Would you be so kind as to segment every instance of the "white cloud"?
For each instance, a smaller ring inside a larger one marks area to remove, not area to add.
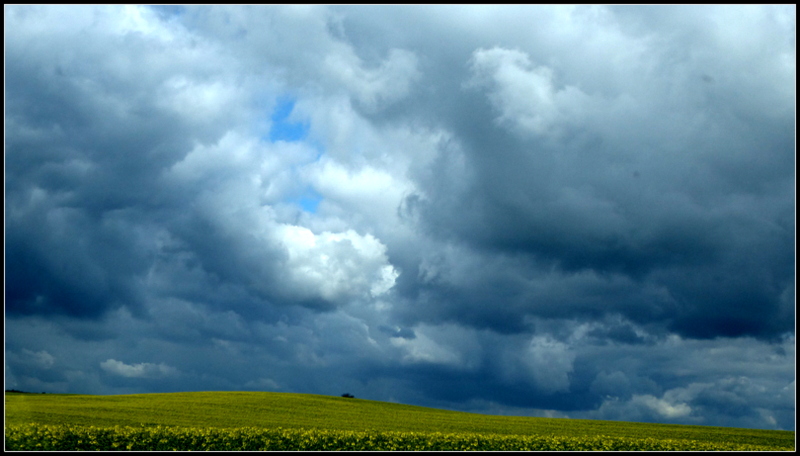
[[[618,420],[648,422],[679,422],[687,424],[707,424],[702,416],[694,416],[692,407],[686,402],[680,400],[668,392],[659,397],[651,394],[633,394],[629,399],[622,399],[616,396],[606,396],[600,407],[587,413],[579,413],[573,418],[599,419],[604,420]]]
[[[325,232],[316,235],[309,229],[297,225],[280,224],[276,230],[277,239],[287,248],[289,256],[286,266],[291,289],[304,294],[335,301],[347,298],[360,297],[368,298],[383,294],[393,287],[398,274],[388,262],[386,255],[386,247],[377,239],[371,235],[360,235],[351,229],[341,233]]]
[[[100,363],[100,367],[107,372],[119,376],[131,378],[156,378],[172,376],[177,374],[178,370],[163,363],[158,364],[148,363],[141,363],[129,365],[114,359],[109,359]]]
[[[460,360],[457,354],[438,344],[424,334],[418,333],[414,339],[396,338],[391,338],[390,343],[395,346],[403,349],[405,353],[402,357],[403,362],[418,363],[422,362],[427,363],[451,365],[459,365]]]
[[[109,29],[121,34],[134,33],[139,33],[151,37],[155,37],[168,43],[173,40],[174,31],[169,29],[167,23],[159,21],[152,9],[142,5],[125,5],[122,9],[122,14],[116,17],[116,23],[108,24]]]
[[[474,52],[470,63],[474,78],[467,83],[466,87],[486,87],[490,90],[488,95],[493,105],[500,113],[497,119],[498,123],[520,132],[540,135],[557,133],[562,124],[569,122],[574,123],[580,121],[581,112],[591,100],[588,96],[574,86],[557,87],[552,70],[545,66],[535,66],[527,54],[518,50],[510,50],[496,47],[491,49],[480,49]]]
[[[550,393],[567,391],[570,385],[569,374],[573,369],[573,363],[575,359],[575,354],[568,345],[546,336],[533,336],[522,359],[527,369],[528,373],[540,390]]]
[[[43,350],[36,352],[26,349],[22,349],[22,354],[24,358],[28,363],[44,369],[49,369],[54,365],[55,359],[52,355],[45,350]]]
[[[453,340],[453,335],[458,335],[463,344],[474,345],[467,343],[470,339],[467,331],[459,327],[450,325],[435,327],[425,325],[414,328],[415,338],[391,337],[389,340],[392,345],[401,349],[403,353],[401,360],[405,363],[426,363],[447,365],[464,368],[466,359],[462,350],[465,345],[458,347],[458,341]]]
[[[369,110],[376,110],[405,96],[409,91],[413,82],[421,76],[418,70],[416,56],[411,52],[399,49],[392,49],[387,57],[377,69],[366,69],[361,61],[351,52],[329,54],[324,58],[323,66],[329,74],[340,81],[354,96],[356,100]]]
[[[682,402],[671,402],[665,399],[660,399],[650,395],[634,395],[630,402],[637,404],[641,404],[665,418],[673,418],[684,417],[690,415],[692,411],[691,407],[687,404]]]
[[[246,95],[241,93],[238,87],[227,81],[220,80],[207,82],[189,78],[185,75],[176,75],[167,80],[160,86],[158,101],[165,107],[173,110],[185,119],[197,119],[194,121],[200,122],[221,116],[228,116],[240,106],[246,103]]]
[[[168,171],[168,176],[180,179],[182,183],[187,184],[207,178],[223,169],[237,170],[245,168],[256,160],[258,143],[252,138],[245,137],[230,130],[213,145],[198,144],[184,156],[182,160],[175,163]]]
[[[382,221],[390,223],[396,218],[396,210],[402,199],[413,187],[399,175],[393,174],[388,170],[372,166],[364,166],[356,171],[349,170],[345,165],[333,160],[323,160],[308,167],[307,177],[313,186],[328,202],[337,206],[329,208],[334,214],[350,218],[356,218],[355,222],[368,222],[373,225],[380,225]]]
[[[365,62],[343,35],[342,18],[330,8],[320,5],[302,7],[273,5],[269,7],[235,7],[221,6],[195,10],[196,25],[205,33],[218,37],[228,35],[236,47],[232,52],[244,56],[251,64],[270,67],[292,85],[315,92],[320,91],[347,96],[366,110],[373,111],[379,110],[407,95],[421,75],[414,52],[398,48],[390,48],[377,65]]]

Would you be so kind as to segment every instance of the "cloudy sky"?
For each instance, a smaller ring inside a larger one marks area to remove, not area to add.
[[[482,413],[787,429],[795,427],[795,280],[796,6],[635,7],[336,6],[160,7],[128,6],[5,6],[5,386],[31,392],[106,394],[215,390],[250,390],[342,395]]]

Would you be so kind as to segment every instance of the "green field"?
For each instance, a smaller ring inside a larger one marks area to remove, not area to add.
[[[193,392],[107,396],[6,393],[6,449],[353,449],[507,449],[596,449],[795,450],[795,432],[716,427],[483,415],[359,399],[303,394],[258,392]]]

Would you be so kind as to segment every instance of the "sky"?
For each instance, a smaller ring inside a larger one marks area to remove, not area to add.
[[[5,6],[4,11],[5,67],[4,279],[5,389],[102,395],[188,391],[274,391],[355,397],[479,413],[795,430],[796,6],[323,6]]]

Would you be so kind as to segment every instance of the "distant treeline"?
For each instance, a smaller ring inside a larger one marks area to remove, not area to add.
[[[37,394],[35,393],[27,392],[14,389],[6,389],[5,392],[8,393],[15,393],[32,394]],[[45,394],[45,392],[43,392],[40,394]]]

